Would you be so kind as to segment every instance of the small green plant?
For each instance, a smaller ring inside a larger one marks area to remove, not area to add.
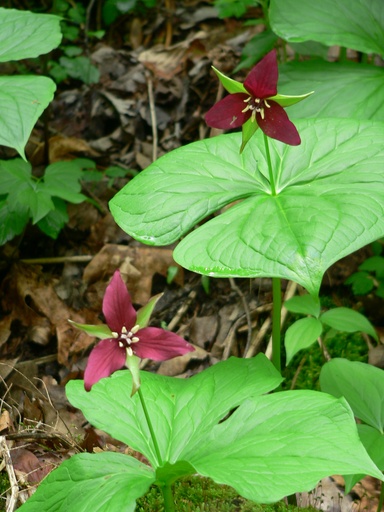
[[[92,37],[101,38],[106,32],[102,30],[94,32],[87,30],[86,34],[83,33],[86,26],[86,11],[84,6],[79,2],[73,3],[66,0],[54,0],[52,7],[52,12],[62,17],[61,25],[65,44],[61,45],[60,50],[64,53],[57,59],[49,59],[47,66],[50,75],[57,84],[69,78],[80,80],[87,85],[98,83],[100,76],[99,71],[91,62],[90,58],[84,54],[84,49],[79,45],[79,41],[85,43],[84,38],[88,39]]]
[[[137,12],[144,12],[148,9],[152,8],[156,6],[156,0],[105,0],[102,11],[103,15],[103,21],[108,25],[112,23],[120,16],[128,13]]]
[[[355,416],[359,420],[357,427],[361,441],[371,458],[379,469],[384,471],[384,371],[371,365],[359,362],[353,362],[340,358],[336,358],[324,365],[320,375],[320,384],[322,390],[337,397],[344,397],[349,404]],[[361,478],[360,474],[345,476],[346,491],[348,492]],[[377,512],[381,512],[384,502],[384,491],[382,487]],[[360,385],[363,381],[364,386]]]
[[[296,353],[301,350],[309,347],[322,336],[325,328],[331,328],[327,333],[322,343],[327,339],[335,335],[335,332],[363,332],[369,334],[377,341],[378,337],[374,328],[365,316],[358,312],[348,308],[342,307],[334,308],[324,312],[321,311],[320,302],[309,294],[293,297],[284,303],[288,311],[295,313],[302,314],[307,316],[294,322],[287,330],[285,336],[286,364],[288,365]]]
[[[68,221],[67,203],[77,204],[86,201],[94,202],[81,193],[82,182],[98,182],[104,177],[108,179],[108,186],[112,186],[116,178],[123,177],[128,173],[132,175],[132,171],[127,171],[115,166],[108,168],[103,172],[97,171],[95,162],[88,159],[75,159],[71,161],[61,161],[48,165],[43,175],[37,178],[33,173],[31,164],[21,159],[15,159],[6,161],[0,161],[0,173],[2,177],[0,184],[0,246],[23,232],[29,222],[36,225],[47,235],[55,239]]]
[[[354,294],[357,295],[365,295],[372,292],[379,297],[384,298],[384,257],[382,256],[383,250],[383,243],[379,241],[372,244],[371,245],[374,255],[366,259],[358,268],[359,271],[352,274],[345,282],[345,284],[350,285]]]

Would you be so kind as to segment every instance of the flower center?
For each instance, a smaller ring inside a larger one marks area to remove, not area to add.
[[[242,111],[242,113],[244,113],[251,109],[251,122],[255,121],[256,115],[256,113],[259,113],[262,119],[264,120],[265,116],[265,108],[270,108],[270,106],[267,101],[268,100],[263,100],[258,98],[254,98],[250,95],[248,98],[243,101],[248,104],[246,106]]]
[[[123,326],[120,333],[116,332],[112,332],[112,336],[118,341],[119,347],[125,347],[129,356],[133,356],[133,349],[129,346],[133,343],[139,342],[139,337],[134,336],[138,331],[141,327],[139,325],[135,325],[129,332],[125,326]]]

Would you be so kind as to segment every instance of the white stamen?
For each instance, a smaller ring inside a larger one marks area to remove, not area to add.
[[[242,113],[244,113],[251,109],[253,110],[251,106],[252,105],[247,105],[242,111]]]
[[[123,334],[127,334],[128,332],[126,327],[124,325],[121,330],[122,335]]]
[[[259,98],[255,98],[255,103],[259,104],[261,100]]]
[[[256,121],[255,120],[256,114],[256,110],[252,110],[251,121],[252,122]]]
[[[128,355],[129,356],[133,356],[133,352],[131,348],[129,347],[128,346],[126,350]]]
[[[270,108],[270,106],[266,100],[264,100],[264,103],[267,108]]]
[[[120,340],[118,343],[120,348],[123,348],[124,346],[124,345]]]
[[[251,101],[252,97],[250,95],[247,99],[243,100],[243,101],[247,103],[247,102]]]
[[[140,329],[140,325],[136,324],[138,325],[136,325],[132,328],[130,332],[133,334],[137,333],[139,330]]]
[[[132,337],[130,341],[133,343],[135,343],[139,342],[139,338],[137,337]]]
[[[261,108],[260,110],[260,114],[263,121],[265,117],[264,112],[264,108]]]

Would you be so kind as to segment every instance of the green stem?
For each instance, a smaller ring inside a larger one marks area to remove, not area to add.
[[[268,136],[263,133],[266,153],[267,162],[268,166],[269,178],[271,188],[271,192],[273,196],[276,196],[276,191],[275,182],[273,174],[272,164],[271,159],[269,147]]]
[[[281,373],[281,279],[276,277],[272,279],[273,301],[272,316],[272,362],[277,370]]]
[[[171,485],[162,485],[161,490],[163,495],[164,503],[164,508],[165,512],[174,512],[175,510],[173,494]]]
[[[381,490],[380,494],[379,501],[377,509],[377,512],[380,512],[382,509],[384,502],[384,486],[382,481],[381,484]]]
[[[157,458],[157,462],[159,467],[160,467],[164,464],[163,463],[160,451],[152,424],[150,418],[144,399],[143,395],[141,391],[141,388],[138,388],[138,393],[143,410],[153,443]]]

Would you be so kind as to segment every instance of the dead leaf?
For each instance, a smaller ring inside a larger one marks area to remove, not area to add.
[[[163,248],[145,247],[128,247],[124,245],[110,244],[106,244],[87,266],[84,270],[83,279],[88,285],[98,281],[102,281],[109,280],[115,270],[120,269],[122,275],[125,280],[130,294],[134,303],[142,305],[146,304],[151,297],[152,293],[152,280],[155,273],[167,277],[168,267],[176,265],[172,256],[172,250]],[[183,273],[181,267],[175,279],[176,284],[182,285],[183,281]]]

